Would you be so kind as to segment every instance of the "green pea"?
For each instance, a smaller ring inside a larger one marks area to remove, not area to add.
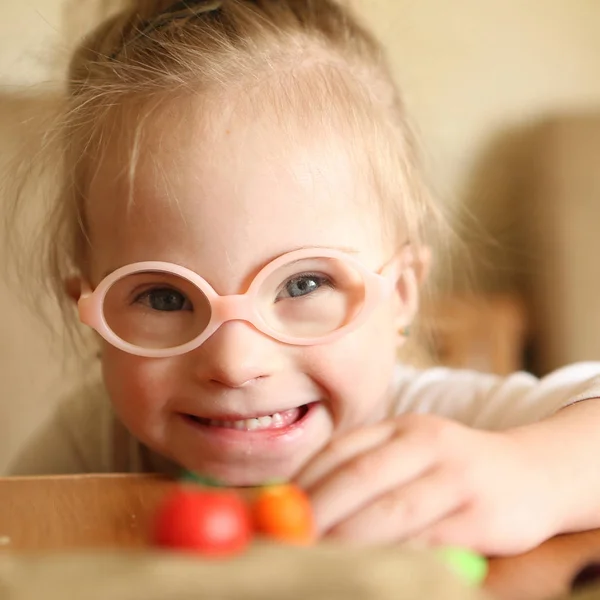
[[[467,585],[478,586],[482,584],[488,572],[488,563],[485,557],[469,550],[455,547],[444,547],[436,550],[436,552],[442,559]]]

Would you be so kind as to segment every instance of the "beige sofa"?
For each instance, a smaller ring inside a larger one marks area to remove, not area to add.
[[[460,289],[475,290],[481,295],[508,294],[521,299],[526,315],[528,337],[523,352],[523,366],[540,375],[570,362],[600,358],[600,313],[597,309],[596,297],[600,291],[599,275],[600,239],[597,234],[600,215],[600,107],[597,112],[571,115],[559,115],[505,130],[489,146],[474,169],[465,203],[468,215],[465,226],[459,230],[468,253],[456,260],[456,286]]]
[[[600,235],[600,113],[552,119],[542,124],[532,132],[530,149],[522,165],[522,178],[517,199],[521,207],[521,245],[529,262],[526,277],[522,278],[522,288],[530,306],[535,364],[542,373],[573,361],[600,359]]]

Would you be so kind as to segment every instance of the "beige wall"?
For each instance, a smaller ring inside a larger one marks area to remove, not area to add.
[[[61,6],[64,0],[33,0],[26,2],[11,2],[7,0],[0,0],[0,79],[3,85],[25,85],[46,79],[49,74],[55,75],[55,67],[49,58],[56,54],[60,42],[61,20]]]
[[[375,28],[388,47],[400,82],[431,159],[434,179],[445,195],[461,196],[470,171],[479,154],[505,127],[512,127],[545,114],[585,109],[600,105],[600,2],[595,0],[521,0],[352,0]],[[119,0],[29,0],[25,3],[0,1],[0,82],[21,83],[44,79],[60,71],[69,43],[64,43],[65,28],[75,34],[86,27],[103,8]]]
[[[359,4],[387,44],[395,66],[398,80],[404,88],[408,104],[418,125],[432,163],[434,179],[443,193],[460,198],[468,182],[470,171],[480,155],[505,130],[551,113],[576,111],[600,105],[600,2],[593,0],[443,0],[360,0]]]
[[[405,0],[356,0],[369,21],[373,23],[390,50],[395,68],[429,156],[433,180],[444,198],[458,201],[465,194],[473,169],[482,153],[507,130],[550,113],[575,111],[600,106],[600,2],[596,0]],[[72,39],[111,3],[107,0],[30,0],[23,2],[0,0],[0,83],[5,86],[0,94],[0,139],[6,153],[20,137],[18,121],[44,109],[42,103],[23,103],[19,97],[19,86],[60,78]],[[2,286],[0,290],[1,379],[3,392],[0,401],[0,470],[10,448],[48,412],[53,397],[65,384],[60,375],[59,350],[46,342],[13,293]]]
[[[98,11],[97,0],[29,0],[25,2],[0,1],[0,168],[4,167],[32,130],[22,125],[45,117],[52,109],[54,88],[63,74],[69,49],[77,32],[85,30]],[[0,379],[3,388],[0,397],[0,471],[16,443],[49,414],[55,398],[71,386],[73,381],[72,370],[66,370],[68,363],[62,340],[52,340],[51,329],[41,325],[26,307],[23,298],[10,286],[0,284]],[[10,186],[3,169],[0,188],[4,202]],[[0,244],[1,256],[6,256],[6,248]]]

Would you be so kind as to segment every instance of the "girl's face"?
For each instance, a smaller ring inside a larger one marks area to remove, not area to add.
[[[374,190],[345,140],[308,131],[289,137],[268,114],[251,119],[222,116],[205,127],[195,113],[180,128],[181,112],[177,122],[165,113],[143,137],[133,190],[129,186],[118,147],[108,150],[90,185],[87,208],[91,249],[90,278],[95,287],[107,273],[130,263],[150,260],[177,263],[199,274],[221,295],[244,293],[255,274],[275,257],[300,248],[340,248],[376,272],[393,257],[393,248],[385,238]],[[102,354],[104,380],[117,413],[132,434],[147,446],[188,469],[220,479],[232,485],[255,485],[271,479],[290,478],[322,447],[344,431],[383,419],[389,409],[392,374],[398,347],[398,320],[407,320],[413,287],[399,285],[397,293],[380,305],[360,328],[329,344],[309,346],[291,346],[268,337],[243,320],[226,322],[198,349],[176,357],[152,359],[128,354],[104,342]],[[252,423],[253,430],[241,421],[277,414],[281,416]]]

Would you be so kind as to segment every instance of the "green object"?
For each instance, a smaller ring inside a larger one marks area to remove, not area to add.
[[[488,563],[485,557],[469,550],[455,547],[444,547],[435,551],[449,567],[467,584],[473,586],[478,586],[482,584],[488,572]]]
[[[273,479],[267,481],[260,486],[261,487],[274,487],[286,485],[288,482],[287,480],[279,479]]]
[[[218,488],[227,487],[221,483],[217,480],[211,477],[202,475],[186,470],[180,475],[179,480],[185,482],[196,484],[201,486]]]
[[[201,475],[191,471],[184,470],[179,477],[180,482],[196,484],[201,486],[218,488],[231,487],[209,476]],[[260,487],[269,487],[283,485],[287,483],[285,480],[278,479],[274,479],[266,482],[260,486],[247,486],[251,488]]]

